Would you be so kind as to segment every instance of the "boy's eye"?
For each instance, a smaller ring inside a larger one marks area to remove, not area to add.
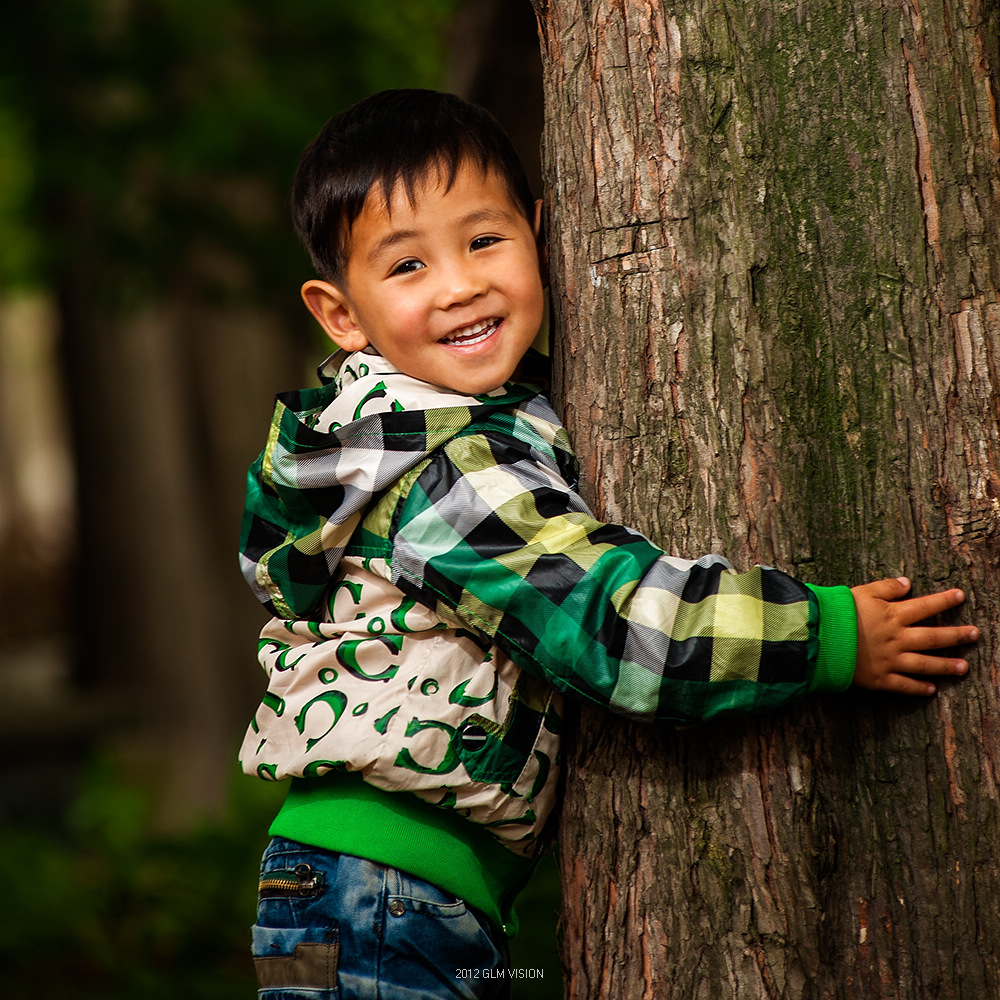
[[[407,259],[397,264],[390,272],[393,275],[411,273],[420,269],[425,266],[422,262],[416,259]]]
[[[481,236],[474,239],[470,245],[470,249],[474,251],[479,249],[483,249],[501,241],[502,238],[497,236]]]

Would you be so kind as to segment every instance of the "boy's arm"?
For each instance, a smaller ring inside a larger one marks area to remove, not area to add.
[[[594,520],[580,499],[553,470],[483,434],[450,441],[413,483],[394,521],[393,581],[450,620],[488,636],[519,665],[563,690],[634,718],[694,721],[729,711],[758,711],[781,707],[811,690],[838,690],[851,683],[857,652],[857,620],[847,588],[810,588],[778,571],[759,567],[736,575],[720,557],[709,556],[695,562],[673,559],[634,531]]]
[[[856,633],[854,618],[842,618],[839,636],[829,636],[835,659],[820,678],[816,670],[821,621],[819,601],[833,596],[820,587],[818,594],[779,571],[760,568],[736,575],[722,558],[709,555],[695,562],[672,558],[635,531],[597,521],[561,477],[510,440],[479,434],[453,440],[435,455],[410,488],[395,518],[391,561],[394,583],[454,623],[487,637],[521,667],[564,692],[641,721],[695,722],[725,712],[777,709],[803,696],[817,681],[821,687],[847,687],[855,659]],[[839,604],[851,604],[850,592],[839,587]]]

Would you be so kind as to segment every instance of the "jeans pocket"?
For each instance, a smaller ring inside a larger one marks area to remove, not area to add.
[[[497,1000],[508,995],[506,952],[492,940],[487,922],[462,904],[461,912],[448,911],[447,906],[389,896],[379,975],[380,996],[390,998],[414,997],[456,1000]]]
[[[261,1000],[292,1000],[297,997],[312,1000],[339,1000],[338,976],[339,943],[335,929],[269,927],[258,924],[252,928],[252,955],[259,983]]]
[[[466,902],[436,885],[415,878],[405,872],[389,869],[390,876],[387,885],[388,911],[390,915],[401,915],[404,908],[414,912],[422,912],[445,918],[461,916],[467,912]]]

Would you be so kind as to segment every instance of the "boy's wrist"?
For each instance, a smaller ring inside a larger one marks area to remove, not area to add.
[[[857,614],[851,590],[845,586],[823,587],[806,584],[815,597],[819,606],[818,648],[814,675],[810,687],[810,691],[833,692],[842,691],[849,687],[854,677],[857,658]]]

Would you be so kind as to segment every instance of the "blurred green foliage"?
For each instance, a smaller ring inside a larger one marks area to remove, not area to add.
[[[511,969],[536,970],[542,974],[540,978],[513,979],[512,1000],[557,1000],[563,996],[563,981],[558,949],[557,926],[561,896],[559,874],[555,854],[549,854],[540,862],[530,883],[518,898],[516,907],[520,924],[519,934],[511,942]]]
[[[0,242],[0,288],[13,288],[29,286],[37,282],[39,255],[38,238],[31,226],[27,209],[32,189],[33,162],[26,124],[0,90],[0,232],[4,235]]]
[[[250,961],[248,927],[254,920],[256,861],[266,843],[266,831],[278,789],[262,782],[238,781],[225,816],[180,836],[155,835],[148,826],[151,803],[148,786],[125,779],[116,768],[107,763],[91,768],[63,829],[5,829],[6,850],[0,863],[6,904],[0,913],[0,935],[6,955],[4,995],[16,1000],[119,1000],[184,998],[212,1000],[252,996],[256,988]]]
[[[264,0],[40,0],[6,9],[0,40],[0,225],[5,233],[0,258],[0,288],[37,283],[81,257],[100,261],[109,281],[105,292],[128,304],[149,295],[168,294],[178,274],[216,277],[217,290],[235,285],[265,297],[297,286],[302,262],[282,203],[299,153],[329,115],[384,87],[441,85],[444,65],[444,27],[458,0],[412,0],[408,4],[356,3],[351,0],[303,0],[281,5]]]
[[[68,813],[64,830],[23,828],[4,830],[5,851],[0,856],[0,882],[4,887],[4,905],[0,909],[0,935],[5,955],[3,996],[13,1000],[165,1000],[240,1000],[254,995],[256,984],[249,955],[249,928],[255,916],[257,863],[267,841],[266,830],[284,790],[282,786],[238,777],[224,815],[181,835],[155,834],[151,829],[152,798],[148,783],[129,778],[107,760],[88,769],[79,796]],[[549,1000],[562,995],[555,932],[559,877],[552,859],[548,857],[519,901],[521,931],[512,946],[512,966],[543,971],[543,978],[514,981],[514,1000]]]

